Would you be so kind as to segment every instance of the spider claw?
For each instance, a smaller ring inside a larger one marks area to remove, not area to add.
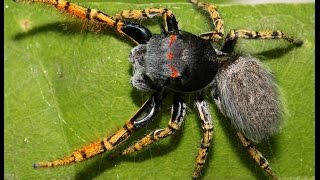
[[[46,163],[44,163],[38,162],[40,163],[35,163],[33,164],[33,168],[37,169],[40,168],[45,167],[49,167],[51,166]]]
[[[299,39],[297,39],[292,42],[297,46],[301,46],[303,43],[303,41]]]
[[[33,168],[39,168],[40,167],[39,164],[35,163],[33,164]]]

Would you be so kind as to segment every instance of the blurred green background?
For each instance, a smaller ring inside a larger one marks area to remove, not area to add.
[[[4,64],[5,68],[4,107],[5,128],[4,171],[4,179],[191,179],[196,155],[202,134],[199,119],[191,97],[185,97],[189,107],[183,128],[174,135],[138,153],[112,160],[108,159],[109,152],[84,162],[70,166],[47,169],[32,169],[32,163],[41,160],[51,160],[68,155],[76,149],[108,135],[120,128],[138,109],[150,94],[138,92],[132,88],[129,82],[132,69],[127,57],[133,45],[126,37],[122,37],[112,31],[107,31],[70,17],[44,5],[17,3],[4,0]],[[274,72],[280,85],[287,110],[284,124],[279,134],[257,145],[281,179],[314,179],[314,20],[314,4],[290,4],[244,5],[234,4],[224,1],[215,1],[225,23],[226,33],[231,29],[248,29],[255,30],[278,29],[304,41],[304,45],[296,49],[283,40],[256,41],[252,40],[239,40],[236,48],[237,52],[251,54],[258,57]],[[235,133],[218,111],[215,105],[211,102],[210,107],[215,126],[214,139],[203,175],[203,179],[268,179],[236,139]],[[197,34],[209,31],[212,26],[207,14],[200,11],[184,0],[162,1],[119,1],[87,1],[79,3],[85,6],[98,9],[112,15],[124,9],[142,9],[148,7],[167,7],[173,10],[178,20],[181,29]],[[160,114],[152,123],[128,140],[119,150],[133,143],[147,133],[157,128],[165,127],[170,116],[170,109],[171,96],[165,100]],[[159,33],[160,28],[156,21],[144,23],[152,32]]]

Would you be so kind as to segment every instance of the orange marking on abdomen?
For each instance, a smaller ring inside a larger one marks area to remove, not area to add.
[[[169,64],[170,65],[168,65],[171,71],[172,72],[170,77],[175,78],[179,77],[180,76],[181,76],[178,70],[173,66]]]
[[[167,57],[168,60],[172,60],[174,56],[172,52],[170,52],[172,51],[168,52]]]
[[[170,35],[169,46],[169,47],[173,46],[171,45],[176,41],[177,37],[176,35]]]

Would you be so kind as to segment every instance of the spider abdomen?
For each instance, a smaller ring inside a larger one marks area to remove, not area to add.
[[[215,80],[217,84],[217,92],[220,102],[221,108],[225,115],[230,118],[232,125],[239,131],[245,134],[250,139],[257,142],[270,136],[279,128],[282,112],[281,104],[278,93],[279,91],[274,79],[272,73],[262,66],[257,59],[249,56],[239,56],[232,60],[221,66]]]
[[[135,51],[132,53],[131,60],[138,57],[143,60],[143,70],[140,69],[136,71],[139,72],[143,71],[152,84],[157,87],[161,87],[166,83],[168,83],[167,87],[173,90],[184,92],[192,92],[203,88],[211,83],[218,69],[218,64],[216,60],[216,53],[209,41],[203,39],[190,33],[182,31],[178,31],[166,34],[153,35],[146,45],[139,45],[139,48],[143,46],[145,49],[143,56],[141,53],[143,51]]]

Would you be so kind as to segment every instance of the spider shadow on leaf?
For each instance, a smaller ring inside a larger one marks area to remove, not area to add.
[[[271,60],[272,60],[276,58],[280,58],[287,54],[289,52],[297,48],[297,46],[293,44],[290,44],[285,47],[276,47],[276,48],[265,51],[258,53],[257,53],[253,55],[259,57],[260,61]]]
[[[85,23],[82,22],[78,20],[73,20],[75,21],[69,20],[71,21],[61,21],[49,23],[39,26],[35,27],[30,30],[23,32],[17,34],[12,37],[12,39],[17,41],[40,34],[44,33],[53,32],[58,33],[65,36],[69,36],[77,34],[81,34],[94,33],[99,35],[110,36],[111,36],[118,39],[119,41],[123,41],[127,43],[131,43],[132,45],[132,42],[126,38],[122,37],[119,37],[119,34],[103,25],[96,25],[89,22]]]

